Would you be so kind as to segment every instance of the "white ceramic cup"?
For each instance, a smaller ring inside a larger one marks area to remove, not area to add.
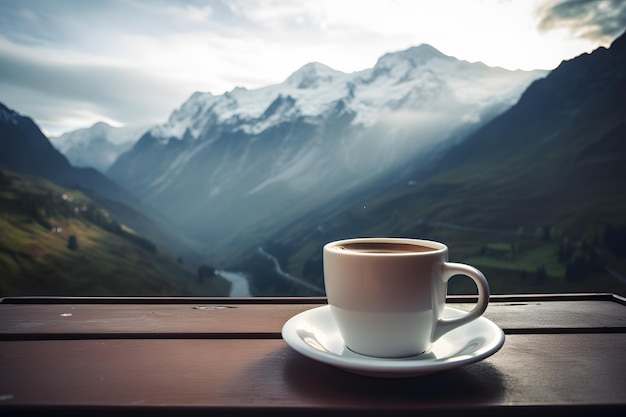
[[[329,306],[346,345],[350,350],[365,355],[377,357],[404,357],[416,355],[427,351],[430,345],[444,334],[481,316],[487,307],[489,298],[489,287],[485,276],[477,269],[468,265],[448,262],[448,249],[446,245],[432,241],[397,238],[358,238],[327,243],[323,249],[324,281]],[[478,302],[469,313],[452,319],[442,319],[447,292],[447,282],[453,275],[465,275],[474,280],[478,288]]]

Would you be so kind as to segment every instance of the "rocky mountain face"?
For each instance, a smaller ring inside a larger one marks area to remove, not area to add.
[[[120,157],[107,172],[110,177],[156,208],[188,235],[205,242],[224,246],[230,242],[240,247],[258,244],[272,231],[305,213],[319,208],[358,187],[392,175],[420,155],[425,159],[460,141],[468,134],[512,106],[530,83],[546,74],[541,71],[527,72],[488,67],[480,63],[469,63],[444,55],[427,44],[407,50],[382,56],[373,68],[349,74],[337,71],[318,63],[307,64],[282,83],[254,90],[239,88],[220,96],[197,92],[172,114],[167,122],[148,131],[130,151]]]

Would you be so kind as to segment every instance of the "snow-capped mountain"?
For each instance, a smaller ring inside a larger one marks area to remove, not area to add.
[[[119,158],[108,171],[109,175],[158,209],[188,233],[200,239],[224,243],[230,239],[249,243],[272,228],[316,208],[352,189],[385,176],[424,155],[458,140],[513,105],[532,81],[545,75],[544,71],[511,71],[463,61],[444,55],[427,44],[404,51],[383,55],[373,68],[349,74],[334,70],[320,63],[308,63],[282,83],[253,90],[239,88],[220,96],[196,92],[162,124],[150,129],[130,151]]]
[[[69,132],[59,136],[50,138],[51,143],[68,158],[72,165],[80,167],[92,167],[104,172],[122,154],[130,150],[140,137],[148,130],[149,126],[127,127],[115,127],[103,122],[99,122],[90,127]]]
[[[180,108],[173,112],[168,122],[151,130],[152,136],[165,142],[171,138],[183,139],[188,129],[192,138],[198,139],[206,127],[215,124],[236,125],[238,130],[251,134],[257,134],[280,121],[278,116],[286,120],[299,116],[312,117],[321,116],[341,100],[346,104],[346,111],[353,111],[356,116],[352,124],[370,127],[401,108],[415,110],[425,114],[451,111],[449,106],[466,105],[463,121],[478,121],[482,111],[490,105],[513,105],[529,82],[545,74],[540,71],[509,71],[499,68],[492,68],[480,63],[472,64],[444,55],[431,46],[422,45],[402,52],[387,54],[380,59],[374,68],[349,74],[334,70],[320,63],[309,63],[294,73],[283,83],[254,90],[239,88],[220,96],[215,96],[209,93],[196,93]],[[281,98],[290,100],[292,105],[287,107],[285,102],[273,102]]]

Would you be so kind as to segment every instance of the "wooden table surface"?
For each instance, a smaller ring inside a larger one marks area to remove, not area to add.
[[[579,295],[493,296],[485,316],[505,330],[506,340],[502,349],[483,361],[440,373],[409,379],[382,379],[354,375],[305,357],[288,347],[279,334],[284,323],[292,316],[325,303],[325,298],[231,299],[170,298],[166,299],[106,298],[7,298],[0,303],[0,415],[185,415],[270,414],[371,415],[478,415],[626,415],[626,301],[609,293]],[[472,298],[450,297],[455,308],[470,309]]]

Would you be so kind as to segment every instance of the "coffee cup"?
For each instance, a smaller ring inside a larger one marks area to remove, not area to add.
[[[357,353],[374,357],[395,358],[412,356],[427,352],[431,344],[444,334],[481,316],[487,307],[489,299],[489,285],[484,275],[477,269],[468,265],[448,262],[448,247],[442,243],[424,240],[399,238],[357,238],[332,242],[325,245],[323,251],[324,281],[328,303],[333,317],[347,348]],[[442,318],[447,294],[447,281],[455,275],[465,275],[474,280],[478,289],[478,301],[471,311],[456,318]]]

